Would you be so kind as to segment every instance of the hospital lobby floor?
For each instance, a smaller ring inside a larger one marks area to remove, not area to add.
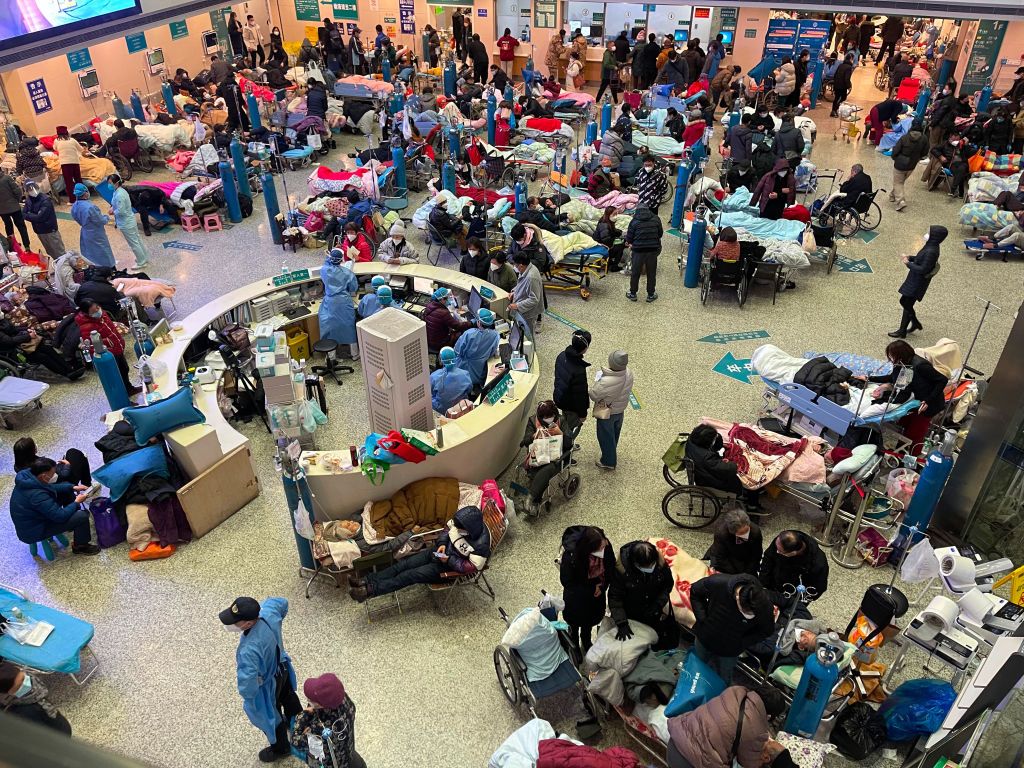
[[[819,264],[795,274],[797,289],[780,293],[774,306],[765,288],[757,288],[741,310],[732,295],[718,293],[702,306],[697,291],[684,288],[677,266],[680,241],[666,234],[659,263],[657,303],[628,302],[625,276],[613,273],[593,284],[593,297],[585,302],[575,293],[549,293],[550,311],[537,342],[542,397],[551,392],[554,358],[568,343],[573,324],[590,330],[594,338],[587,357],[597,368],[616,349],[628,350],[639,407],[627,410],[615,472],[599,471],[593,422],[587,420],[579,441],[580,494],[535,521],[517,520],[493,557],[487,574],[498,597],[494,603],[474,591],[455,595],[444,617],[424,588],[401,593],[402,613],[388,612],[368,624],[362,608],[327,582],[316,583],[307,601],[283,493],[273,469],[271,442],[259,422],[246,426],[263,485],[261,496],[213,531],[166,560],[132,563],[123,545],[92,558],[63,556],[53,563],[34,561],[15,535],[8,515],[0,515],[0,580],[27,591],[32,598],[91,621],[97,629],[92,646],[103,666],[82,689],[64,677],[48,680],[54,702],[72,723],[76,737],[150,764],[178,768],[253,767],[265,739],[246,721],[235,686],[235,636],[223,631],[216,615],[238,595],[283,596],[291,602],[283,637],[301,681],[328,671],[337,673],[357,706],[356,746],[371,768],[439,765],[478,768],[525,717],[507,704],[495,677],[491,655],[504,630],[497,606],[513,614],[537,601],[540,589],[559,592],[556,559],[562,531],[569,524],[598,524],[616,547],[649,536],[665,536],[698,558],[711,542],[711,530],[689,531],[672,526],[661,514],[661,456],[677,432],[691,430],[702,416],[750,423],[758,417],[762,388],[753,379],[727,375],[733,359],[743,361],[766,339],[789,353],[846,351],[881,357],[901,314],[896,290],[906,274],[899,254],[915,252],[930,224],[943,224],[951,233],[942,247],[941,268],[918,312],[925,329],[909,338],[918,347],[948,336],[968,348],[987,298],[1003,309],[989,314],[970,364],[990,374],[1002,349],[1021,295],[1020,265],[976,260],[963,251],[957,201],[923,189],[918,172],[908,183],[908,207],[899,214],[881,193],[882,222],[873,240],[842,242],[839,253],[871,268],[827,274]],[[261,203],[252,217],[222,233],[185,235],[177,229],[149,238],[151,275],[177,283],[177,312],[183,316],[234,288],[279,271],[283,258],[293,267],[318,265],[323,254],[310,250],[284,254],[271,241]],[[52,385],[43,409],[18,420],[0,450],[0,498],[8,500],[12,484],[10,445],[19,436],[32,435],[42,455],[59,456],[69,447],[82,448],[96,467],[105,401],[95,376],[81,383]],[[863,141],[852,145],[831,138],[837,124],[825,104],[811,114],[819,127],[812,157],[820,170],[862,163],[878,188],[892,185],[892,162]],[[832,564],[828,592],[811,610],[842,632],[867,586],[889,580],[891,569],[847,571]],[[809,530],[821,517],[786,497],[765,502],[775,512],[762,522],[766,542],[787,526]],[[341,414],[366,413],[359,368],[342,386],[326,385]],[[850,101],[868,109],[881,98],[868,67],[860,67]],[[364,431],[364,423],[329,424],[316,438],[321,449]],[[539,711],[561,731],[574,732],[571,707],[547,704]],[[601,743],[630,745],[613,717]],[[307,170],[288,174],[289,192],[304,195]],[[701,339],[713,334],[749,334],[760,336],[712,344]],[[131,258],[119,234],[109,235],[121,263]],[[173,239],[201,244],[196,252],[161,247]],[[66,244],[78,243],[77,226],[60,221]],[[904,674],[921,675],[916,657]],[[343,150],[366,145],[347,137]],[[903,585],[912,598],[921,588]],[[847,764],[833,755],[826,765]],[[498,481],[508,489],[509,472]]]

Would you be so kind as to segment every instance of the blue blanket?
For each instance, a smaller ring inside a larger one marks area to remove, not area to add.
[[[758,239],[799,240],[804,232],[804,223],[797,221],[764,219],[742,212],[723,212],[716,222],[720,228],[728,226],[744,229]]]
[[[909,116],[900,120],[893,126],[892,130],[883,135],[878,145],[878,151],[891,154],[891,150],[902,136],[908,133],[913,122],[913,116]]]

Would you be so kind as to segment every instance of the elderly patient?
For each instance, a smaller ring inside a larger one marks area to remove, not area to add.
[[[369,598],[394,592],[413,584],[441,582],[448,574],[455,576],[472,574],[484,568],[491,553],[490,533],[485,524],[481,510],[476,506],[460,508],[447,524],[447,530],[433,549],[426,549],[403,559],[380,571],[367,574],[364,578],[350,577],[350,596],[360,603]]]
[[[778,640],[779,653],[771,669],[765,671],[770,672],[782,665],[803,665],[808,657],[814,652],[818,635],[828,631],[828,627],[824,620],[813,618],[804,606],[800,605],[796,609],[793,619],[787,623],[787,612],[781,612],[776,622],[775,632],[767,638],[749,647],[748,652],[757,658],[762,668],[766,667],[770,662],[775,649],[776,640]]]

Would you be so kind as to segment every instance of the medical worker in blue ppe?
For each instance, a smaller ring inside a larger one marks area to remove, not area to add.
[[[454,346],[457,366],[468,373],[474,386],[478,388],[485,383],[488,370],[488,360],[496,354],[500,339],[498,332],[494,330],[495,316],[493,312],[487,309],[480,309],[477,318],[477,327],[469,329],[462,334]]]
[[[456,365],[456,353],[452,347],[446,346],[439,351],[439,359],[443,367],[430,374],[430,382],[433,408],[436,412],[444,414],[454,405],[469,395],[473,388],[473,381],[467,372]]]
[[[89,201],[90,191],[84,183],[76,183],[73,189],[75,201],[71,208],[71,217],[81,226],[80,239],[80,253],[91,265],[116,268],[116,262],[104,227],[111,219],[102,213],[98,207]]]
[[[263,732],[270,744],[258,753],[260,762],[274,762],[290,755],[288,732],[289,721],[303,710],[296,693],[296,677],[290,658],[283,648],[282,625],[288,611],[288,601],[283,598],[268,598],[262,606],[252,597],[239,597],[226,609],[220,612],[219,619],[228,631],[240,633],[236,657],[238,691],[243,700],[243,710],[253,725]]]
[[[324,285],[325,293],[319,309],[320,337],[337,342],[339,346],[348,344],[352,359],[359,359],[356,329],[356,312],[353,299],[358,290],[358,279],[352,271],[352,261],[345,258],[343,250],[336,248],[330,251],[320,273]]]
[[[358,306],[358,314],[361,320],[371,316],[381,309],[382,305],[377,295],[377,291],[382,287],[386,285],[386,278],[380,274],[372,278],[371,283],[371,292],[362,297]]]

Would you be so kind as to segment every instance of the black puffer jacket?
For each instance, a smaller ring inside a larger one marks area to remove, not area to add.
[[[747,619],[739,610],[735,596],[736,589],[746,584],[757,585],[758,581],[755,576],[747,574],[715,574],[695,581],[691,587],[691,603],[696,621],[692,631],[699,641],[718,655],[726,657],[736,657],[749,646],[771,635],[774,628],[773,606],[762,590],[756,590],[761,593],[754,603],[754,619]]]
[[[599,624],[605,614],[606,596],[610,581],[616,570],[616,562],[614,549],[610,543],[606,543],[603,557],[604,571],[601,576],[594,578],[589,577],[589,558],[577,558],[575,554],[575,545],[585,526],[574,525],[567,528],[562,537],[563,552],[560,563],[560,581],[563,588],[563,599],[566,605],[562,615],[568,623],[578,626],[593,626]]]
[[[782,593],[786,585],[797,585],[801,581],[807,587],[814,590],[807,595],[811,599],[819,598],[826,592],[829,569],[827,558],[818,545],[807,533],[795,531],[805,546],[802,553],[791,557],[786,557],[778,553],[774,538],[769,544],[764,553],[759,570],[758,577],[762,584],[772,595],[773,602],[777,605],[784,605],[787,601]]]
[[[912,128],[909,132],[900,138],[893,149],[892,156],[895,169],[899,171],[912,171],[928,153],[929,145],[928,139],[921,130]]]
[[[808,361],[794,376],[794,383],[802,385],[808,389],[827,398],[840,405],[845,405],[850,401],[849,391],[842,385],[850,379],[852,373],[849,369],[835,366],[827,357],[819,356]]]
[[[853,63],[845,60],[838,66],[833,78],[834,90],[837,92],[848,93],[852,86]]]
[[[723,525],[715,532],[714,541],[703,559],[709,560],[711,566],[719,573],[756,575],[763,550],[763,540],[761,530],[757,524],[751,522],[748,537],[745,541],[738,541],[735,534],[728,532]]]
[[[790,159],[801,155],[805,146],[805,141],[801,132],[791,121],[785,121],[774,139],[772,148],[776,157],[782,159]]]
[[[115,317],[120,317],[122,312],[119,301],[125,297],[108,280],[91,277],[87,269],[86,279],[80,286],[76,296],[76,301],[80,303],[86,299],[96,302],[105,311]]]
[[[743,489],[737,473],[737,467],[735,463],[724,460],[719,453],[723,446],[723,441],[719,433],[709,425],[701,424],[691,432],[685,446],[685,457],[694,464],[694,484],[707,486],[731,493],[740,493]]]
[[[661,250],[661,242],[664,232],[662,223],[659,217],[652,212],[647,206],[639,205],[627,229],[625,240],[636,251]]]
[[[621,626],[631,620],[637,621],[656,628],[670,595],[673,583],[671,571],[660,557],[653,572],[649,574],[641,572],[632,562],[631,551],[633,546],[642,542],[630,542],[620,548],[618,565],[613,574],[608,593],[608,604],[612,618],[616,625]]]
[[[581,419],[586,418],[590,403],[586,368],[590,366],[581,352],[570,345],[565,348],[556,358],[555,365],[553,399],[559,409],[576,415]]]
[[[940,250],[940,245],[948,235],[948,230],[940,225],[934,225],[929,228],[929,238],[918,253],[909,259],[907,266],[909,272],[899,290],[900,295],[914,298],[919,301],[923,300],[932,278],[937,273]]]
[[[984,146],[1001,154],[1005,153],[1013,139],[1014,132],[1012,120],[1003,115],[997,115],[989,120],[984,126],[983,139]]]

